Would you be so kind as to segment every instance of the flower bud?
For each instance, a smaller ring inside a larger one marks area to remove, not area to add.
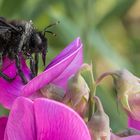
[[[89,89],[84,79],[80,74],[77,74],[73,76],[69,79],[68,84],[68,86],[67,93],[66,93],[71,101],[72,105],[75,106],[81,101],[81,100],[83,96],[86,100],[87,101],[88,101],[89,95]]]
[[[114,79],[115,87],[117,91],[118,98],[121,102],[123,106],[126,110],[131,111],[131,107],[129,103],[129,97],[132,95],[136,94],[140,92],[140,79],[135,76],[127,70],[119,70],[115,72],[116,73],[112,75]]]
[[[94,96],[94,100],[96,104],[97,108],[96,112],[93,114],[91,118],[87,124],[90,132],[91,133],[91,137],[95,140],[102,140],[102,139],[106,140],[110,140],[110,124],[108,115],[105,113],[102,105],[100,99],[96,96]]]
[[[119,70],[111,72],[109,72],[100,76],[97,81],[99,81],[96,83],[100,83],[98,82],[105,77],[105,76],[110,75],[113,77],[116,91],[117,91],[117,95],[118,99],[121,103],[124,109],[128,112],[134,117],[138,120],[140,120],[140,114],[138,113],[140,109],[139,110],[140,104],[140,80],[139,78],[135,76],[127,70],[125,69],[121,70]]]
[[[82,97],[86,98],[84,99],[88,101],[89,97],[89,93],[90,91],[88,86],[86,82],[82,76],[81,77],[81,72],[83,72],[83,71],[88,69],[86,68],[90,66],[86,64],[84,64],[76,74],[70,77],[69,81],[68,79],[68,84],[66,93],[67,97],[71,102],[72,106],[75,106],[81,101]]]
[[[44,87],[41,89],[40,90],[43,96],[48,97],[46,98],[52,99],[58,101],[62,101],[64,97],[64,90],[58,86],[57,86],[53,84],[48,84],[48,85]]]
[[[87,64],[83,64],[81,68],[75,75],[71,76],[69,80],[68,79],[68,84],[66,94],[65,100],[64,102],[70,106],[82,116],[83,116],[84,112],[85,112],[85,108],[86,108],[89,97],[89,93],[90,91],[88,86],[86,82],[82,76],[81,77],[81,72],[86,71],[84,70],[88,70],[89,65]]]

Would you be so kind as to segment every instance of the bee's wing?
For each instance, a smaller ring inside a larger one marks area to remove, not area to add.
[[[15,30],[13,31],[19,32],[19,29],[15,26],[9,22],[4,19],[0,17],[0,24],[1,28],[5,28]]]
[[[2,43],[6,42],[5,43],[11,38],[11,31],[9,29],[5,28],[1,28],[1,25],[0,28],[0,44],[1,44],[5,45]]]
[[[0,30],[9,30],[10,28],[10,27],[2,25],[0,25]]]
[[[0,34],[4,34],[8,32],[9,29],[5,27],[0,26]]]

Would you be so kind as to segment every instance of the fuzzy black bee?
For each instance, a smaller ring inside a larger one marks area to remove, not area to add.
[[[52,24],[48,26],[42,31],[37,31],[32,24],[32,22],[30,21],[18,21],[12,20],[14,21],[9,21],[2,17],[0,17],[0,62],[2,65],[2,61],[4,57],[8,57],[11,60],[15,60],[15,62],[18,72],[18,74],[21,78],[24,84],[25,84],[28,82],[21,68],[21,58],[20,56],[24,57],[24,59],[29,59],[30,61],[30,67],[32,74],[31,73],[31,78],[35,77],[37,75],[38,71],[38,65],[39,53],[41,53],[44,66],[45,64],[47,48],[47,39],[45,36],[45,34],[46,32],[54,34],[50,31],[48,31],[48,28],[56,24]],[[6,80],[10,82],[11,81],[14,79],[9,77],[0,70],[0,76],[2,77]],[[33,56],[34,54],[34,58]]]

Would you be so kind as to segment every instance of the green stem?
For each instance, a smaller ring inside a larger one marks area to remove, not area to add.
[[[96,94],[96,85],[93,74],[92,68],[92,64],[91,63],[91,68],[89,72],[90,72],[91,79],[90,90],[89,104],[89,110],[88,119],[89,121],[91,117],[95,110],[95,104],[93,98]]]

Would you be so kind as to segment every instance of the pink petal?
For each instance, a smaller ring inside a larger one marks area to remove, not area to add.
[[[66,47],[65,48],[60,54],[56,56],[46,68],[47,69],[53,66],[54,65],[55,65],[64,59],[69,55],[70,55],[82,45],[80,38],[79,37],[77,38]]]
[[[22,91],[22,95],[25,96],[30,96],[34,93],[39,89],[48,84],[49,83],[55,83],[62,86],[66,86],[68,77],[77,71],[82,63],[82,46],[81,42],[79,38],[78,38],[75,40],[54,59],[48,66],[46,70],[39,75],[33,79],[26,85],[25,86]]]
[[[35,140],[36,138],[35,133],[36,135],[35,131],[34,114],[33,108],[33,104],[31,100],[21,97],[20,97],[16,99],[12,107],[7,124],[5,134],[5,139],[3,140]]]
[[[6,81],[5,79],[1,78],[0,79],[0,103],[7,108],[10,108],[12,104],[16,97],[17,98],[19,96],[21,91],[24,86],[22,82],[20,77],[17,75],[16,77],[17,71],[17,69],[15,65],[15,61],[12,61],[7,58],[5,58],[4,61],[2,69],[2,71],[10,77],[12,78],[16,76],[15,80],[11,82],[12,83]],[[26,77],[29,78],[29,72],[30,74],[29,70],[26,65],[24,60],[22,58],[22,69]]]
[[[129,112],[134,120],[140,121],[140,95],[138,92],[137,94],[133,94],[129,96],[129,103],[131,110],[130,112]]]
[[[52,83],[64,88],[65,90],[67,86],[67,81],[71,75],[75,74],[80,67],[82,65],[83,61],[82,49],[81,48],[73,60],[72,63],[70,63],[67,67],[57,78],[52,81]]]
[[[111,140],[140,140],[140,135],[136,135],[125,137],[119,137],[113,134],[112,133]]]
[[[4,135],[5,129],[7,122],[7,117],[0,117],[0,140],[3,140],[4,139]]]
[[[130,127],[140,130],[140,121],[135,120],[131,115],[129,115],[128,120],[128,127]]]
[[[129,98],[129,104],[131,108],[131,110],[132,111],[128,112],[128,126],[131,127],[135,128],[140,130],[140,94],[138,93],[136,94],[130,95]]]
[[[75,72],[79,69],[83,62],[83,54],[82,56],[83,52],[82,53],[83,49],[82,51],[83,44],[81,42],[80,38],[78,38],[76,39],[63,50],[59,55],[55,57],[53,61],[47,66],[47,69],[61,61],[66,57],[69,55],[70,55],[74,52],[80,47],[81,48],[78,53],[77,55],[72,62],[73,63],[70,63],[66,69],[58,76],[60,77],[58,77],[51,82],[53,83],[64,88],[66,88],[67,84],[67,81],[70,76],[75,73],[77,73]]]
[[[70,108],[65,105],[58,102],[46,99],[40,98],[35,100],[34,103],[29,99],[22,97],[18,97],[15,101],[12,107],[6,127],[4,140],[36,140],[34,139],[41,140],[91,140],[89,132],[87,127],[83,120],[81,119],[79,115]]]
[[[83,120],[80,117],[80,116],[71,109],[65,105],[63,104],[52,100],[40,98],[40,99],[35,100],[34,106],[36,122],[37,132],[37,139],[40,140],[91,140],[89,132],[87,127]]]

